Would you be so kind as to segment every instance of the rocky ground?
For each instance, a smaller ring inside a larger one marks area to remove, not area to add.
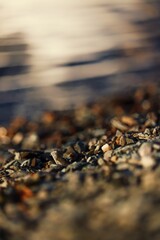
[[[34,240],[43,239],[50,240],[54,239],[58,240],[105,239],[109,240],[116,239],[129,239],[134,240],[149,239],[160,239],[160,162],[160,132],[159,89],[152,84],[144,89],[138,89],[130,96],[118,98],[111,101],[104,98],[100,101],[93,104],[82,106],[77,109],[63,112],[45,112],[39,119],[32,121],[21,118],[16,118],[6,127],[0,127],[0,240]]]

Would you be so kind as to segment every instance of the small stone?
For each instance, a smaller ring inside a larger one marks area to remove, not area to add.
[[[124,170],[129,169],[129,167],[127,163],[121,163],[117,165],[117,170]]]
[[[152,147],[151,143],[147,142],[146,142],[142,144],[139,149],[138,152],[141,157],[148,156],[150,156],[152,151]]]
[[[10,161],[4,165],[4,169],[7,169],[11,167],[12,166],[20,165],[18,164],[20,163],[16,160],[12,160]]]
[[[117,137],[122,135],[123,133],[119,130],[117,130],[115,136]]]
[[[6,173],[8,174],[6,175],[12,176],[10,175],[14,174],[14,170],[10,169],[6,169],[5,172]]]
[[[30,133],[32,134],[28,134],[24,139],[22,145],[23,149],[28,149],[32,148],[32,149],[36,147],[37,147],[38,143],[39,143],[39,139],[37,134],[35,133]]]
[[[144,132],[144,134],[149,135],[151,135],[151,130],[148,128],[146,128]]]
[[[125,146],[126,142],[124,135],[120,135],[122,136],[117,137],[116,142],[116,144],[121,146]]]
[[[9,151],[8,152],[14,155],[16,151],[14,151],[16,150],[11,148],[7,150]]]
[[[88,146],[90,150],[95,148],[96,142],[97,144],[97,140],[98,139],[94,138],[90,140],[88,144]]]
[[[141,133],[137,133],[133,134],[133,137],[135,137],[141,140],[148,140],[149,138],[148,134],[146,134],[139,132]]]
[[[8,185],[7,180],[4,178],[3,177],[0,181],[0,187],[2,188],[6,188]]]
[[[95,129],[93,132],[94,137],[98,137],[104,135],[106,131],[106,129]]]
[[[65,152],[63,154],[63,158],[69,160],[70,161],[74,161],[78,158],[78,154],[74,149],[72,146],[68,146],[67,148],[66,146]]]
[[[155,165],[155,161],[153,157],[145,155],[145,157],[144,155],[141,159],[141,163],[144,168],[151,168]]]
[[[111,160],[113,163],[117,162],[118,157],[116,155],[112,155],[114,156],[111,156]]]
[[[121,120],[124,124],[128,124],[127,125],[132,127],[133,126],[137,124],[136,120],[133,118],[129,116],[123,116],[121,119]]]
[[[19,132],[15,134],[12,140],[13,144],[17,145],[21,143],[23,139],[23,137],[24,137],[22,133]]]
[[[20,152],[15,152],[15,156],[14,159],[17,160],[21,160],[21,156]]]
[[[160,150],[160,143],[154,143],[153,145],[153,149],[158,150]]]
[[[30,163],[31,167],[35,167],[37,162],[36,159],[37,158],[33,158],[31,161],[31,165]]]
[[[52,155],[53,159],[57,165],[59,165],[66,166],[67,164],[66,160],[63,158],[62,153],[60,150],[53,150],[51,153],[51,157]]]
[[[103,158],[104,156],[104,160],[109,161],[113,152],[114,151],[110,150],[106,152],[105,151]]]
[[[97,154],[100,149],[100,145],[96,145],[95,150],[94,148],[94,153]]]
[[[86,148],[86,145],[81,141],[80,141],[76,142],[76,144],[74,146],[75,151],[79,153],[80,154],[84,152],[85,152]]]
[[[137,164],[140,160],[140,157],[138,153],[137,152],[134,152],[131,154],[131,158],[128,160],[131,162],[137,162]]]
[[[101,147],[101,148],[103,152],[107,152],[107,151],[111,150],[111,148],[109,144],[107,143],[105,144]]]
[[[135,132],[135,133],[139,131],[139,126],[134,126],[130,128],[129,131],[131,132]]]
[[[20,167],[21,165],[21,168],[30,167],[31,165],[31,160],[29,159],[25,160],[21,163]]]
[[[116,162],[116,164],[120,164],[128,162],[127,161],[127,160],[125,156],[121,156],[123,157],[119,157]],[[112,159],[114,157],[116,157],[116,155],[115,155],[110,158]]]
[[[147,127],[152,127],[156,126],[156,124],[154,120],[150,119],[146,120],[146,121],[144,125]]]
[[[124,124],[119,120],[117,118],[113,118],[111,121],[112,126],[122,131],[126,131],[128,128],[129,127]]]
[[[39,192],[38,192],[37,196],[39,200],[43,200],[47,199],[48,195],[47,191],[43,190]]]
[[[89,157],[88,157],[86,161],[87,163],[91,162],[92,158],[91,156]]]
[[[130,138],[127,137],[126,139],[126,143],[129,144],[133,144],[134,142],[134,140]]]
[[[145,123],[145,126],[148,127],[152,127],[156,126],[157,119],[157,115],[156,117],[155,113],[151,112],[147,114],[147,119]]]
[[[101,158],[99,158],[98,161],[98,165],[100,166],[104,165],[104,160]]]
[[[159,125],[158,127],[157,125],[153,130],[153,134],[155,135],[159,135],[160,129]]]

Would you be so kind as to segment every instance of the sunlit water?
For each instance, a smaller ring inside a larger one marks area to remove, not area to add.
[[[19,114],[26,115],[36,114],[45,109],[62,109],[74,106],[90,100],[94,100],[103,95],[111,95],[123,92],[147,81],[158,81],[159,77],[159,46],[160,6],[158,1],[136,0],[52,0],[16,0],[12,1],[0,0],[0,30],[1,34],[0,45],[0,106],[1,112],[0,121],[6,120],[12,116]]]

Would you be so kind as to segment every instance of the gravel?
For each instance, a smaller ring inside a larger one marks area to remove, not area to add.
[[[136,91],[132,96],[108,101],[107,97],[96,103],[83,106],[77,109],[61,112],[44,112],[41,117],[33,121],[16,117],[7,127],[1,126],[0,132],[0,240],[30,240],[43,239],[70,240],[91,239],[95,240],[102,239],[129,239],[133,240],[150,239],[160,239],[160,156],[160,128],[159,95],[158,88],[154,90],[148,87],[144,89],[138,89],[138,98]]]

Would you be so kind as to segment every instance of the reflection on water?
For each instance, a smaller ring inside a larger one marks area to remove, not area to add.
[[[0,45],[0,108],[1,112],[0,121],[6,120],[11,116],[18,114],[29,115],[33,110],[35,114],[46,108],[64,109],[88,101],[93,100],[103,95],[109,96],[132,88],[147,81],[159,81],[160,53],[160,34],[159,30],[160,22],[160,5],[159,1],[135,0],[90,0],[83,1],[77,0],[41,0],[37,1],[29,0],[18,0],[10,1],[0,0],[0,28],[1,32]]]

